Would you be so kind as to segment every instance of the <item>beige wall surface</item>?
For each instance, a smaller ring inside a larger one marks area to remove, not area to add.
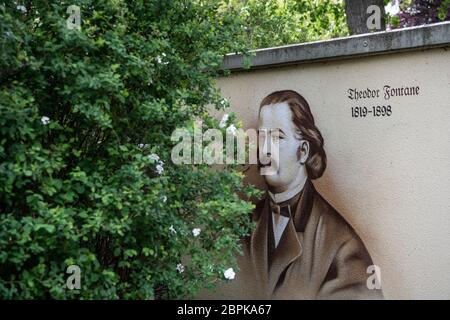
[[[380,266],[382,285],[385,297],[389,299],[450,299],[450,50],[441,48],[416,52],[398,53],[385,55],[233,73],[227,77],[220,78],[217,83],[224,97],[230,100],[231,108],[225,112],[235,112],[246,128],[256,128],[259,104],[263,97],[276,90],[292,89],[304,96],[309,103],[317,125],[324,138],[328,162],[325,174],[314,183],[319,192],[338,210],[355,229],[366,245],[376,265]],[[352,107],[367,107],[368,112],[372,107],[391,105],[391,116],[374,116],[373,112],[364,117],[352,117]],[[386,85],[392,87],[419,87],[419,94],[398,96],[385,100],[383,89]],[[349,89],[366,90],[380,90],[380,96],[356,101],[349,98]],[[249,172],[248,180],[263,187],[262,180],[253,167]]]

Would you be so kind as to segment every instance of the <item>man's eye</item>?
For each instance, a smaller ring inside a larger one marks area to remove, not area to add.
[[[280,135],[275,135],[271,137],[273,138],[272,139],[275,141],[282,140],[280,139],[285,139],[285,137]]]

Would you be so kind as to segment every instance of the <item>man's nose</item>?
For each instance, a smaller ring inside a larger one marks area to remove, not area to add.
[[[258,159],[259,164],[265,166],[265,165],[269,165],[271,162],[271,157],[270,142],[268,139],[268,137],[264,137],[263,141],[261,141],[262,145],[260,147],[260,153]]]
[[[262,151],[265,156],[270,158],[271,154],[271,142],[269,141],[269,137],[266,136],[264,139],[262,149]]]

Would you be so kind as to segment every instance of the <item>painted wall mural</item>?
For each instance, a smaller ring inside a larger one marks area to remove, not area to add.
[[[450,198],[450,149],[448,120],[450,116],[450,51],[434,49],[420,52],[409,52],[336,61],[305,64],[237,72],[218,80],[217,84],[225,98],[230,101],[231,109],[242,122],[244,129],[254,129],[259,131],[259,153],[267,156],[271,161],[251,166],[246,172],[248,181],[264,190],[264,197],[257,202],[253,217],[256,227],[250,237],[242,240],[244,256],[237,256],[239,269],[234,280],[227,281],[214,291],[204,291],[198,298],[213,299],[395,299],[450,298],[450,280],[447,269],[450,262]],[[274,175],[260,174],[268,166],[277,168]]]
[[[239,272],[235,280],[223,288],[215,292],[214,298],[229,299],[371,299],[382,298],[381,286],[373,286],[368,277],[368,270],[375,267],[363,243],[353,229],[345,220],[315,189],[312,181],[321,177],[326,168],[326,154],[323,146],[324,142],[319,129],[315,124],[308,102],[297,92],[290,90],[273,92],[261,101],[259,113],[259,148],[271,160],[264,164],[259,164],[260,170],[269,165],[274,169],[274,173],[264,175],[268,188],[266,195],[258,204],[253,217],[257,227],[249,238],[243,240],[244,255],[239,257]]]

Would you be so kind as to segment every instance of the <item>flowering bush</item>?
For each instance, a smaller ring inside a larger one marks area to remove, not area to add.
[[[206,106],[224,107],[211,79],[216,76],[224,53],[242,50],[240,23],[230,7],[226,11],[220,1],[170,1],[80,0],[69,3],[80,7],[81,23],[80,28],[68,28],[67,3],[56,1],[22,1],[19,7],[13,1],[0,4],[0,241],[0,297],[4,299],[17,298],[100,299],[131,298],[175,298],[192,296],[200,288],[233,279],[234,255],[239,249],[238,238],[249,233],[251,204],[241,199],[238,194],[254,195],[256,191],[242,186],[242,175],[230,165],[217,172],[206,165],[174,165],[170,160],[172,131],[200,117],[205,125],[220,128],[218,121],[208,118]],[[68,290],[66,268],[71,265],[80,266],[81,289]]]

